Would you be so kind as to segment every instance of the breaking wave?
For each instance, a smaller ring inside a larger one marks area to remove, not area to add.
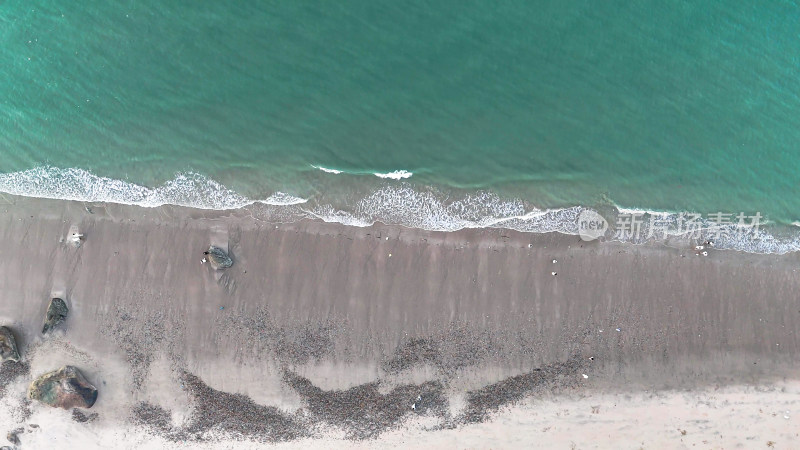
[[[539,209],[522,200],[503,198],[492,192],[481,191],[461,195],[445,194],[434,188],[415,186],[407,182],[386,183],[360,198],[342,204],[320,203],[315,198],[307,199],[277,191],[264,199],[255,200],[242,195],[203,175],[191,172],[177,174],[174,179],[152,188],[121,180],[98,176],[84,169],[39,167],[19,172],[0,174],[0,192],[23,196],[93,202],[106,202],[151,207],[173,205],[216,210],[234,209],[259,205],[268,218],[284,221],[311,218],[352,226],[366,227],[378,222],[433,231],[454,231],[470,228],[499,228],[531,233],[555,232],[579,236],[579,220],[582,212],[593,210],[583,206],[549,209]],[[696,221],[692,235],[680,234],[681,228],[686,221],[683,213],[645,211],[615,207],[611,217],[604,217],[611,225],[603,239],[637,244],[648,242],[671,242],[676,239],[713,240],[715,248],[730,249],[754,253],[783,254],[800,250],[800,234],[796,231],[776,236],[769,227],[743,229],[737,224],[718,225],[707,220]],[[626,233],[615,226],[615,220],[626,215],[641,216],[639,233]]]
[[[302,204],[308,202],[308,199],[305,199],[281,192],[276,192],[268,197],[266,200],[259,200],[258,202],[270,205],[281,206],[285,206]]]
[[[156,207],[164,205],[174,205],[214,210],[235,209],[250,205],[257,202],[229,189],[214,180],[193,172],[179,173],[174,178],[155,188],[150,188],[126,181],[94,175],[90,172],[83,169],[73,168],[64,169],[49,167],[39,167],[19,172],[0,174],[0,192],[23,196],[93,202],[107,202],[148,207]],[[266,199],[258,202],[273,205],[291,205],[303,203],[307,200],[277,191]]]
[[[379,178],[384,179],[400,180],[409,178],[413,176],[413,172],[405,170],[395,170],[395,171],[383,173],[379,172],[372,172],[371,174]],[[363,175],[371,173],[369,172],[346,172],[343,170],[329,168],[312,164],[311,167],[326,173],[333,174],[337,174],[347,173],[353,175]]]
[[[414,173],[404,170],[396,170],[396,171],[385,173],[372,173],[377,177],[385,179],[391,179],[398,180],[410,178]]]
[[[328,168],[320,166],[313,165],[310,167],[312,167],[319,170],[323,172],[334,174],[340,174],[344,172],[341,170]]]
[[[527,232],[559,232],[567,234],[577,234],[577,216],[585,208],[579,207],[545,210],[527,208],[521,200],[505,200],[490,192],[479,192],[456,199],[446,200],[444,196],[434,190],[421,190],[406,184],[396,186],[386,186],[363,198],[346,211],[327,205],[322,205],[308,211],[313,216],[327,222],[335,222],[358,226],[368,226],[378,222],[434,231],[455,231],[467,228],[507,228]]]

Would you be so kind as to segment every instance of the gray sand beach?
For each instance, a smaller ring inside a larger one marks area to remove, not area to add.
[[[625,435],[623,424],[655,396],[681,412],[679,398],[721,390],[732,395],[742,391],[742,404],[780,404],[781,412],[756,440],[759,448],[769,441],[788,449],[798,438],[800,411],[797,362],[800,355],[800,258],[796,255],[759,255],[712,250],[707,257],[696,257],[689,243],[669,246],[587,242],[562,234],[530,234],[498,229],[431,232],[381,225],[359,228],[308,220],[281,223],[263,218],[257,206],[235,211],[209,211],[175,207],[147,208],[13,197],[0,207],[0,234],[4,257],[0,259],[0,322],[14,330],[23,361],[4,363],[0,369],[1,433],[21,429],[20,446],[62,435],[102,442],[102,433],[139,433],[130,446],[210,446],[230,442],[259,446],[392,446],[409,440],[441,447],[497,447],[488,440],[446,440],[487,433],[491,426],[504,426],[503,432],[536,435],[540,445],[569,445],[568,435],[549,440],[540,423],[528,424],[535,415],[583,402],[616,403],[630,398],[629,414],[618,412],[601,425]],[[78,367],[99,392],[96,404],[88,410],[56,411],[23,398],[31,379],[65,364]],[[70,311],[65,321],[44,336],[41,332],[47,305],[53,297],[63,298]],[[228,253],[234,264],[216,271],[202,254],[213,245]],[[645,448],[679,446],[686,434],[664,435],[651,431]],[[734,431],[752,420],[732,411],[726,419],[733,441],[709,442],[706,447],[733,445]],[[47,423],[69,423],[68,430],[35,422],[37,414],[61,415]],[[609,407],[586,408],[588,420],[603,416]],[[76,231],[84,236],[76,243],[69,238]]]

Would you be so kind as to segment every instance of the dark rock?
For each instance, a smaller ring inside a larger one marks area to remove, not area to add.
[[[17,446],[21,445],[21,442],[18,435],[22,433],[24,433],[24,428],[17,428],[7,433],[7,440],[13,444]]]
[[[51,330],[66,319],[68,312],[67,306],[64,300],[59,298],[53,298],[50,302],[47,309],[46,318],[42,332],[44,334]]]
[[[208,257],[208,259],[214,269],[219,270],[228,268],[232,266],[233,262],[232,260],[225,251],[218,247],[210,246],[209,250],[203,253]]]
[[[32,382],[28,390],[28,397],[54,407],[69,409],[76,407],[91,408],[97,398],[98,393],[96,388],[89,383],[78,369],[72,366],[65,366],[57,370],[44,374]]]
[[[7,360],[19,362],[20,357],[16,343],[16,341],[11,331],[8,327],[2,326],[0,329],[0,363]]]

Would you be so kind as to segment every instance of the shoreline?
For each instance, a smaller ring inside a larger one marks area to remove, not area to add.
[[[98,176],[84,169],[41,166],[22,171],[0,174],[0,194],[7,192],[11,198],[49,199],[84,202],[88,204],[115,204],[149,209],[194,208],[225,214],[241,209],[272,222],[296,222],[309,219],[360,227],[395,225],[413,229],[450,232],[475,229],[515,230],[526,233],[543,233],[558,232],[569,235],[579,235],[578,219],[584,211],[600,212],[612,229],[625,226],[622,219],[638,219],[636,235],[606,233],[605,240],[625,242],[687,240],[693,237],[699,240],[714,239],[720,248],[765,254],[786,254],[800,251],[800,231],[790,217],[769,218],[752,211],[739,217],[736,212],[698,214],[694,211],[669,210],[620,206],[612,199],[605,197],[573,203],[532,202],[530,196],[486,189],[474,191],[459,187],[432,186],[399,180],[388,182],[379,179],[365,185],[355,185],[334,175],[314,181],[299,193],[268,190],[260,195],[233,190],[213,179],[196,172],[179,172],[158,186],[149,187],[124,180]]]
[[[255,404],[277,409],[283,414],[310,414],[311,422],[360,434],[348,421],[313,406],[319,395],[366,395],[385,406],[375,439],[410,417],[404,406],[407,385],[440,399],[419,415],[433,423],[470,427],[452,398],[474,398],[487,424],[509,406],[539,396],[604,395],[797,381],[796,360],[800,353],[799,256],[713,251],[706,257],[696,257],[689,248],[582,241],[576,236],[483,229],[437,232],[382,225],[359,228],[310,220],[278,224],[255,220],[252,210],[214,211],[168,206],[149,208],[109,204],[86,209],[83,202],[11,197],[12,205],[0,205],[0,233],[8,258],[0,259],[0,319],[14,330],[30,374],[8,382],[3,402],[11,402],[20,386],[57,364],[77,364],[100,391],[92,427],[130,424],[130,409],[143,401],[171,411],[174,424],[192,420],[198,399],[182,389],[182,372],[202,380],[204,395],[242,394]],[[38,333],[48,300],[63,295],[71,311],[61,330],[46,339]],[[201,262],[203,251],[213,244],[229,251],[235,261],[232,268],[217,272]],[[72,228],[85,236],[78,249],[65,241]],[[33,403],[29,412],[36,414],[44,407]],[[490,386],[494,395],[483,398],[481,392]],[[377,382],[376,394],[363,390]]]

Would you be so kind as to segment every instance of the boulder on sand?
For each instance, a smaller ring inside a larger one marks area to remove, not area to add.
[[[78,407],[83,408],[91,408],[97,399],[98,392],[96,388],[88,382],[79,370],[72,366],[65,366],[57,370],[44,374],[32,382],[28,390],[28,398],[56,407],[67,409]]]
[[[14,336],[10,329],[8,327],[2,326],[0,329],[0,362],[8,360],[15,361],[19,361],[20,357]]]
[[[225,251],[218,247],[214,246],[210,246],[208,251],[204,252],[204,253],[208,258],[213,268],[217,270],[225,269],[231,267],[233,263],[232,259],[228,255]]]
[[[20,427],[10,431],[7,434],[7,440],[16,446],[20,446],[21,442],[18,435],[24,433],[24,428]],[[3,449],[9,447],[4,446]]]
[[[67,306],[64,300],[59,298],[53,298],[48,305],[44,326],[41,332],[44,334],[51,330],[66,319],[68,312]]]

